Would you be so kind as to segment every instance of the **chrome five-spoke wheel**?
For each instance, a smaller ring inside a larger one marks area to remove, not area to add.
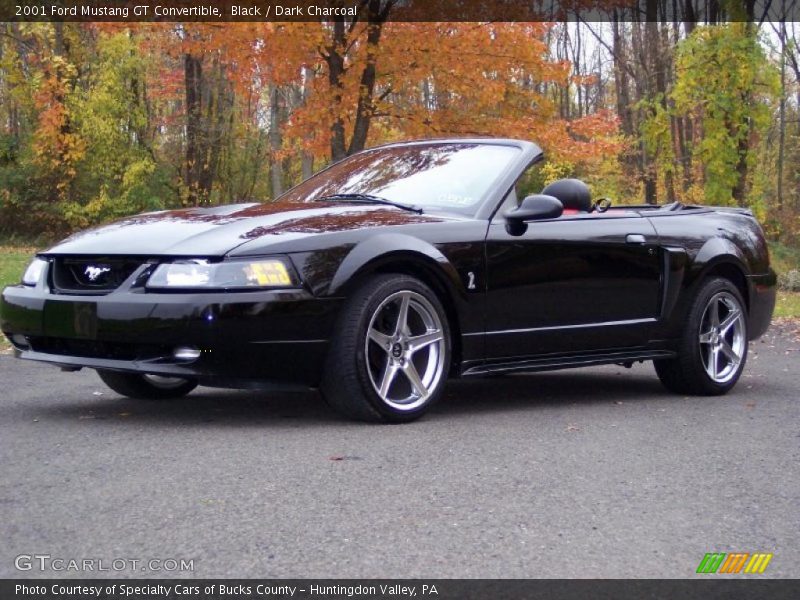
[[[706,372],[709,378],[718,383],[726,383],[736,374],[742,361],[746,346],[744,313],[737,299],[729,292],[723,290],[710,298],[702,315],[699,338],[701,357]]]
[[[397,273],[381,273],[368,278],[349,297],[337,324],[328,354],[321,390],[327,402],[344,415],[366,421],[407,422],[423,415],[441,395],[450,365],[451,337],[447,313],[440,298],[424,281],[408,275]]]
[[[748,346],[748,316],[742,293],[732,281],[721,277],[711,277],[698,283],[697,291],[691,303],[687,306],[681,334],[674,344],[675,357],[654,361],[656,371],[662,383],[670,390],[681,394],[714,395],[727,393],[735,385],[743,370],[747,356]]]
[[[369,377],[374,390],[386,404],[397,410],[412,410],[424,404],[441,379],[445,367],[444,336],[442,322],[434,307],[425,297],[414,291],[402,290],[389,295],[377,308],[370,319],[365,342],[365,353]]]

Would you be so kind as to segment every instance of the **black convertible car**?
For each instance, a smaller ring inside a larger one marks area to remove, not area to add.
[[[361,152],[327,168],[269,204],[244,204],[147,213],[75,235],[34,258],[19,284],[3,290],[0,325],[20,358],[56,364],[66,370],[93,368],[114,391],[133,398],[164,399],[184,396],[198,384],[225,387],[319,387],[327,401],[341,413],[363,420],[408,421],[422,415],[440,395],[445,379],[651,360],[666,388],[684,394],[723,394],[735,385],[745,364],[749,341],[766,332],[774,308],[776,279],[761,229],[748,210],[681,205],[612,206],[607,200],[593,202],[587,186],[578,180],[560,180],[523,199],[520,186],[543,153],[534,143],[499,139],[459,139],[392,144]]]

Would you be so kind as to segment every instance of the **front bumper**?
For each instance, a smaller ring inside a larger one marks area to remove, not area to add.
[[[140,289],[118,290],[104,296],[77,296],[54,294],[41,283],[38,287],[10,286],[3,291],[0,306],[0,330],[12,341],[17,357],[69,367],[84,367],[197,378],[201,384],[228,387],[260,387],[265,385],[316,386],[320,380],[329,338],[341,300],[316,298],[304,289],[245,292],[155,293]],[[187,346],[200,349],[200,357],[191,361],[175,359],[174,349]]]

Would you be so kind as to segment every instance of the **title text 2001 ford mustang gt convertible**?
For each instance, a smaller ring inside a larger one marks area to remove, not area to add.
[[[3,290],[0,325],[20,358],[52,363],[68,370],[93,367],[113,390],[134,398],[165,399],[185,395],[198,384],[227,387],[319,387],[327,401],[343,414],[363,420],[408,421],[422,415],[440,395],[446,378],[652,360],[664,386],[682,394],[723,394],[733,387],[744,368],[749,342],[766,331],[774,308],[776,279],[761,229],[749,211],[673,204],[662,206],[610,206],[609,201],[592,202],[588,187],[578,180],[560,180],[523,199],[522,184],[543,154],[536,145],[523,141],[472,139],[392,144],[358,153],[318,173],[269,204],[244,204],[147,213],[75,235],[34,258],[20,284]]]

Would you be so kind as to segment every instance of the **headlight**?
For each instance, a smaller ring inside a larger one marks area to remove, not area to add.
[[[150,277],[147,284],[147,288],[232,289],[241,288],[250,289],[257,288],[296,287],[298,282],[290,266],[284,260],[271,258],[271,259],[236,260],[214,263],[200,259],[187,260],[159,265]]]
[[[28,266],[25,271],[22,278],[22,282],[24,285],[33,286],[37,285],[48,263],[46,261],[39,258],[34,258]]]

